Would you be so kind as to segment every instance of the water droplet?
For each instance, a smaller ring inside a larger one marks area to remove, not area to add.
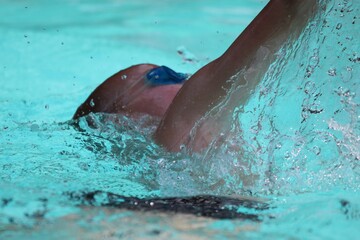
[[[93,107],[95,106],[95,104],[92,98],[90,101],[90,106]]]
[[[321,152],[321,148],[317,146],[314,146],[313,148],[313,152],[317,155],[319,155]]]
[[[149,202],[150,206],[154,206],[154,202],[150,202],[150,204]]]
[[[353,77],[352,74],[353,76],[352,72],[352,68],[350,67],[346,67],[346,70],[342,70],[340,74],[343,81],[343,82],[347,82],[351,81],[352,77]]]
[[[127,74],[126,76],[125,74],[121,76],[121,79],[124,80],[127,78]]]
[[[340,30],[342,28],[342,24],[340,23],[338,23],[336,27],[337,30]]]
[[[316,87],[314,82],[310,81],[308,81],[307,83],[306,81],[304,88],[304,92],[307,94],[309,94],[313,93]]]
[[[330,68],[328,71],[328,75],[331,76],[336,76],[336,69],[334,68]]]

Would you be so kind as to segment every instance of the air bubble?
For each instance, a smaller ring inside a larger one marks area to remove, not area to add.
[[[340,30],[342,28],[342,24],[340,23],[338,23],[336,27],[337,30]]]
[[[343,82],[347,82],[351,81],[353,73],[352,75],[352,68],[350,67],[346,67],[346,70],[341,71],[341,77]]]
[[[95,106],[94,100],[92,98],[90,101],[90,106],[93,107]]]
[[[127,78],[127,74],[126,76],[125,74],[121,76],[121,79],[124,80]]]

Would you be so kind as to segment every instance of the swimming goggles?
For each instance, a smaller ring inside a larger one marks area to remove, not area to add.
[[[149,70],[145,76],[141,77],[135,81],[126,88],[125,88],[123,92],[119,97],[124,97],[129,90],[133,89],[132,94],[127,99],[123,99],[124,106],[131,101],[136,98],[148,87],[155,87],[164,85],[177,84],[181,84],[185,82],[191,75],[190,74],[178,73],[171,69],[165,66],[161,66]],[[145,84],[138,84],[145,80]]]
[[[189,74],[179,73],[165,66],[161,66],[153,69],[148,72],[145,79],[146,83],[151,86],[156,86],[174,84],[181,84],[185,82],[189,77],[190,76]]]

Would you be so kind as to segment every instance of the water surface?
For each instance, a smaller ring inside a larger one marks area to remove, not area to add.
[[[163,1],[159,2],[135,1],[38,1],[2,1],[0,11],[0,67],[1,71],[0,108],[0,172],[0,237],[6,239],[99,239],[135,238],[184,239],[234,238],[319,239],[351,239],[359,234],[360,202],[359,188],[360,130],[359,96],[360,92],[359,2],[347,0],[321,1],[324,6],[296,43],[284,46],[279,56],[246,105],[238,107],[234,113],[232,137],[220,148],[211,148],[205,155],[189,156],[185,153],[170,154],[152,142],[149,132],[153,131],[155,119],[145,118],[136,123],[122,116],[94,115],[81,119],[76,126],[69,120],[77,107],[100,82],[121,69],[137,63],[165,64],[179,71],[193,73],[199,68],[221,54],[267,2],[252,0],[235,3],[231,1]],[[96,207],[81,207],[66,196],[65,191],[106,191],[127,196],[150,197],[188,196],[202,194],[233,196],[240,195],[267,199],[272,207],[262,213],[262,223],[239,220],[217,220],[178,214],[128,211]]]

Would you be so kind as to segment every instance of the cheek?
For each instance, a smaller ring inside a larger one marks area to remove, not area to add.
[[[176,95],[182,85],[168,85],[164,86],[161,86],[147,89],[131,103],[128,107],[130,107],[132,112],[140,112],[161,117],[163,116]]]

